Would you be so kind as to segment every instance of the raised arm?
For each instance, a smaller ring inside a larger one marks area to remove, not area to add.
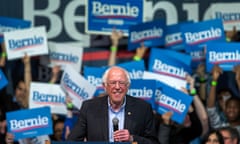
[[[26,87],[26,91],[27,105],[26,103],[25,107],[28,107],[28,99],[30,92],[30,84],[32,80],[31,69],[31,60],[30,58],[26,53],[24,57],[23,56],[24,70],[24,80]]]
[[[116,58],[119,42],[119,40],[123,37],[123,33],[120,31],[116,31],[115,28],[112,32],[111,37],[110,36],[112,44],[110,48],[110,54],[109,58],[108,65],[111,66],[116,64]]]
[[[217,65],[214,65],[213,69],[212,70],[212,79],[210,89],[209,95],[207,99],[207,108],[211,108],[215,107],[216,95],[216,87],[219,76],[223,73],[222,69]]]

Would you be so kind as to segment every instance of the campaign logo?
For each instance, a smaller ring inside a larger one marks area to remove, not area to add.
[[[54,61],[59,61],[69,63],[78,63],[79,59],[78,56],[72,54],[68,54],[57,52],[51,52],[50,55],[50,59]]]
[[[223,27],[223,23],[221,19],[213,19],[215,20],[202,21],[202,22],[186,24],[182,25],[181,28],[183,36],[184,42],[186,49],[187,52],[189,52],[193,50],[194,48],[199,47],[203,48],[205,43],[211,41],[226,41]]]
[[[86,27],[86,32],[89,33],[111,34],[113,29],[117,30],[118,31],[122,31],[124,35],[128,36],[128,30],[129,26],[139,23],[143,22],[143,15],[144,1],[142,0],[137,1],[133,0],[110,1],[108,0],[88,0],[86,11],[87,16]]]
[[[8,132],[9,132],[15,135],[14,139],[16,140],[24,138],[30,138],[35,136],[52,134],[52,122],[51,118],[50,107],[40,107],[42,108],[38,108],[23,110],[21,110],[9,112],[6,114],[7,120]]]
[[[181,32],[177,32],[177,33],[168,34],[165,36],[166,44],[165,46],[167,47],[178,44],[182,43],[182,36]]]
[[[65,103],[65,96],[60,94],[59,95],[49,94],[41,93],[37,91],[33,91],[33,100],[35,103],[44,104],[54,104],[54,105],[58,104],[63,105],[61,104]]]
[[[135,6],[128,2],[125,5],[121,4],[117,4],[103,3],[100,1],[92,1],[92,13],[95,17],[102,18],[134,18],[138,16],[139,14],[139,8],[136,6]]]
[[[162,60],[156,59],[154,60],[154,64],[152,68],[154,72],[161,74],[167,75],[173,77],[175,77],[181,79],[185,79],[187,72],[182,68],[177,67],[172,65],[167,64],[169,63],[164,63]]]
[[[74,94],[80,96],[79,98],[82,99],[87,99],[89,96],[87,92],[86,92],[84,88],[79,87],[75,82],[71,80],[68,73],[64,73],[66,74],[63,76],[64,87],[70,91]]]
[[[141,46],[142,43],[144,43],[144,46],[148,47],[159,46],[163,46],[165,42],[165,26],[166,28],[165,21],[163,20],[159,20],[157,21],[146,22],[138,24],[137,24],[133,26],[129,27],[128,48],[128,50],[133,50]]]
[[[39,115],[35,118],[31,118],[23,120],[15,120],[17,119],[10,120],[10,129],[14,132],[22,132],[24,131],[33,129],[38,128],[43,128],[48,126],[49,121],[48,117]]]
[[[240,21],[240,13],[238,12],[224,12],[226,13],[222,12],[219,11],[215,13],[216,18],[220,18],[224,20],[222,21],[229,22],[233,22]]]
[[[156,86],[156,82],[155,80],[137,79],[133,79],[135,80],[131,80],[131,84],[129,89],[127,93],[127,94],[144,100],[150,104],[151,104],[151,105],[154,110],[155,106],[154,99]]]
[[[143,41],[157,38],[161,38],[163,34],[163,29],[160,27],[152,27],[154,28],[144,30],[142,31],[136,32],[138,31],[132,31],[130,37],[131,37],[130,41],[133,43],[136,43],[143,42]]]
[[[40,36],[33,36],[35,37],[31,37],[22,39],[9,39],[8,41],[9,49],[11,50],[18,51],[16,50],[21,50],[27,48],[29,48],[42,45],[44,42],[44,37]]]
[[[207,70],[209,73],[214,65],[219,65],[222,69],[226,71],[230,71],[233,70],[233,67],[238,64],[240,63],[240,53],[239,48],[240,44],[236,43],[213,43],[213,42],[207,44],[207,51],[206,56]]]
[[[210,29],[197,32],[188,32],[184,33],[185,39],[187,44],[188,43],[189,45],[193,45],[197,44],[211,40],[215,40],[218,39],[222,36],[223,32],[220,28],[216,27],[211,27]]]
[[[157,88],[155,93],[155,97],[156,111],[161,114],[163,114],[170,111],[174,113],[173,114],[171,118],[172,120],[177,122],[181,124],[183,121],[188,111],[188,109],[193,100],[192,97],[176,89],[166,85],[166,84],[159,82],[157,82]]]

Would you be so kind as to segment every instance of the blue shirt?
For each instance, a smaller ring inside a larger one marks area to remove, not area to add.
[[[124,124],[125,110],[126,100],[124,97],[124,102],[120,109],[118,110],[120,111],[114,111],[110,104],[110,101],[108,97],[108,106],[109,122],[109,140],[110,142],[114,142],[113,135],[114,130],[113,129],[113,124],[112,119],[116,117],[116,119],[117,117],[119,121],[118,125],[119,129],[123,129],[124,128]]]

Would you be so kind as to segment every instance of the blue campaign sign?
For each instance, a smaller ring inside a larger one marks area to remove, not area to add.
[[[205,51],[203,48],[199,47],[198,47],[197,46],[193,48],[189,53],[192,59],[191,66],[193,69],[197,68],[199,64],[204,63],[205,61],[205,54],[204,50]]]
[[[128,92],[129,95],[139,98],[144,100],[150,104],[151,104],[152,108],[155,109],[155,104],[154,100],[156,88],[156,80],[148,80],[144,79],[141,79],[137,80],[131,80],[131,84],[129,89]]]
[[[183,41],[186,48],[186,51],[189,52],[195,47],[204,47],[206,42],[213,41],[226,41],[225,35],[223,27],[223,24],[221,19],[213,19],[215,20],[210,20],[194,23],[184,24],[181,26],[181,30],[183,35]]]
[[[19,29],[28,28],[31,26],[31,22],[29,21],[19,19],[6,17],[0,17],[0,43],[4,42],[3,41],[3,33],[6,32],[7,32]]]
[[[122,63],[118,64],[118,66],[125,68],[128,72],[130,76],[131,79],[142,79],[143,73],[145,70],[145,65],[144,60],[139,60],[141,61],[134,61]]]
[[[31,109],[21,110],[9,112],[6,113],[7,125],[8,132],[14,134],[14,139],[16,140],[24,138],[29,138],[42,135],[48,135],[53,133],[52,128],[52,122],[50,110],[50,107],[40,107],[42,108],[37,108]]]
[[[191,60],[190,56],[182,54],[182,56],[180,56],[181,54],[176,52],[172,52],[171,54],[170,50],[164,50],[156,49],[152,49],[150,53],[149,61],[149,65],[148,71],[156,73],[158,73],[174,77],[181,79],[185,79],[186,77],[186,73],[191,74],[192,72],[190,65]]]
[[[234,43],[220,42],[222,43],[216,42],[211,42],[207,43],[206,62],[206,68],[207,72],[210,72],[212,69],[214,65],[216,65],[220,66],[223,70],[224,71],[232,71],[234,66],[240,64],[240,52],[239,47],[240,49],[240,44],[238,43]]]
[[[123,0],[119,1],[105,0],[87,0],[86,15],[86,19],[87,17],[85,28],[87,33],[92,33],[97,34],[95,33],[106,34],[111,34],[113,29],[119,30],[123,32],[125,34],[123,35],[128,35],[128,30],[129,26],[139,23],[143,22],[144,2],[144,0]]]
[[[186,65],[191,65],[192,57],[188,54],[173,50],[164,49],[156,48],[152,48],[150,52],[150,57],[158,57],[158,55],[165,55],[169,57],[177,59]]]
[[[174,121],[180,124],[182,124],[187,113],[190,105],[191,105],[193,99],[194,98],[182,92],[164,84],[165,83],[157,82],[157,88],[155,98],[156,109],[155,109],[158,113],[163,114],[169,111],[172,111],[173,113],[172,117],[170,118]]]
[[[85,79],[87,79],[92,85],[96,86],[96,91],[94,95],[94,96],[98,96],[103,93],[105,92],[105,91],[102,84],[102,77],[105,71],[108,67],[94,67],[84,66],[83,72]]]
[[[165,30],[166,24],[165,20],[155,20],[157,21],[146,22],[137,24],[129,27],[128,47],[128,50],[134,50],[141,46],[141,45],[143,42],[146,47],[163,46],[164,46],[165,42]]]
[[[0,90],[5,87],[8,83],[8,81],[2,70],[0,68]]]

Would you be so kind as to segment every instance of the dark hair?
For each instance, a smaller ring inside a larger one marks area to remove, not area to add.
[[[231,137],[231,139],[237,139],[237,143],[239,143],[239,139],[240,139],[238,130],[236,128],[229,126],[225,126],[227,127],[223,127],[219,128],[219,131],[228,131],[230,133]]]
[[[239,105],[238,105],[240,109],[240,99],[240,98],[236,97],[232,97],[227,100],[225,105],[227,106],[228,105],[230,101],[236,101]]]
[[[206,142],[207,142],[210,135],[215,134],[216,134],[219,144],[224,144],[224,140],[222,135],[221,135],[220,131],[216,129],[213,129],[209,131],[203,139],[202,144],[206,144]]]

